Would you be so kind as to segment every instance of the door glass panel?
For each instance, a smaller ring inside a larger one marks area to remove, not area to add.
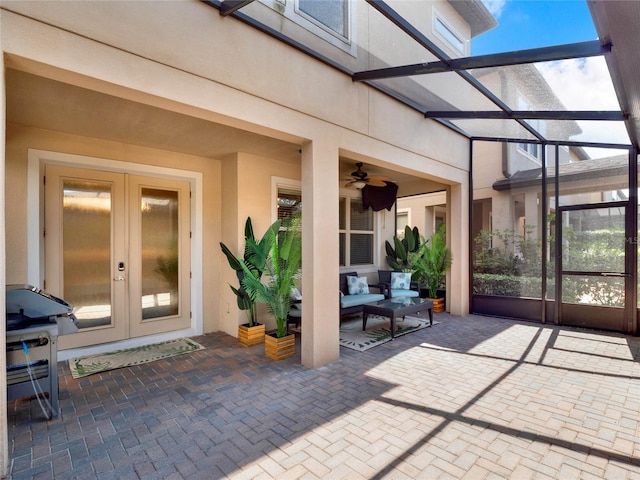
[[[178,192],[151,188],[141,188],[141,238],[142,260],[142,315],[144,320],[176,315],[179,311],[179,266],[178,243],[179,225]]]
[[[564,271],[601,272],[625,272],[625,208],[621,206],[609,207],[565,211],[563,215],[563,230],[562,263]]]
[[[79,328],[86,328],[111,325],[111,317],[111,209],[112,196],[110,183],[73,179],[65,179],[63,183],[63,211],[62,215],[63,239],[63,263],[64,267],[63,278],[64,291],[63,298],[74,306]]]
[[[568,303],[592,305],[596,306],[623,307],[625,304],[625,277],[578,276],[570,275],[565,275],[562,282],[562,297],[563,303]]]
[[[607,276],[606,273],[622,275],[625,271],[625,208],[621,206],[605,207],[563,211],[562,216],[564,224],[563,228],[562,263],[563,271],[603,273],[606,276],[578,275],[564,275],[562,282],[562,302],[606,306],[622,307],[625,303],[625,276]]]

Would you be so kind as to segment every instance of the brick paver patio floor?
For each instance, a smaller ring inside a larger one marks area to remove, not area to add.
[[[435,315],[440,324],[402,337],[363,353],[342,348],[340,361],[318,369],[304,368],[298,356],[278,363],[265,358],[261,347],[242,348],[233,337],[218,333],[193,338],[207,347],[204,351],[74,380],[66,363],[60,363],[60,416],[50,421],[45,420],[35,400],[12,401],[8,412],[12,479],[217,479],[222,478],[299,479],[442,479],[446,478],[491,479],[640,479],[640,338],[475,316],[462,317]]]

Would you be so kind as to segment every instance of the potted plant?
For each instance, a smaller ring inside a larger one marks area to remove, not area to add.
[[[257,312],[256,303],[247,292],[242,284],[245,273],[243,269],[243,263],[249,269],[256,278],[260,279],[263,273],[270,246],[268,242],[270,229],[258,242],[255,237],[250,216],[245,222],[245,240],[244,255],[242,264],[224,243],[220,243],[221,250],[226,256],[230,266],[235,271],[240,283],[239,288],[230,285],[231,290],[236,294],[238,309],[247,311],[248,322],[238,326],[238,339],[243,346],[254,346],[264,343],[265,331],[265,325],[257,322]]]
[[[427,297],[433,301],[433,312],[444,312],[444,298],[438,298],[438,290],[444,285],[447,271],[451,268],[452,262],[452,254],[450,249],[446,245],[445,225],[442,225],[430,238],[429,240],[421,245],[415,261],[416,274],[421,284],[426,286],[427,292]]]
[[[413,273],[415,270],[414,264],[415,255],[419,250],[424,241],[419,232],[417,227],[412,228],[407,225],[405,228],[404,236],[401,240],[396,234],[393,238],[393,246],[389,241],[385,241],[386,259],[389,266],[393,269],[399,271],[409,271]]]
[[[254,301],[265,304],[269,313],[273,316],[276,322],[276,332],[265,335],[265,355],[271,359],[278,360],[291,356],[295,353],[295,336],[287,331],[287,319],[291,305],[290,294],[300,276],[302,249],[300,225],[300,217],[298,216],[290,220],[281,232],[281,220],[277,221],[268,229],[266,242],[270,246],[264,269],[266,281],[262,281],[249,266],[252,261],[253,242],[248,241],[249,257],[249,263],[243,260],[240,262],[245,275],[241,282],[247,293]]]

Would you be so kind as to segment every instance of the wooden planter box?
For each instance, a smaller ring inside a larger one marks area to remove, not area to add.
[[[259,345],[264,343],[265,339],[265,324],[256,324],[255,323],[253,327],[249,327],[248,324],[243,324],[238,327],[238,338],[240,343],[245,346],[249,347]]]
[[[295,354],[295,334],[290,334],[284,337],[278,338],[273,335],[269,334],[264,336],[265,350],[265,356],[273,360],[281,360],[289,357]]]
[[[439,298],[430,298],[428,299],[432,301],[433,305],[433,309],[431,310],[435,313],[437,313],[444,312],[445,308],[444,302],[445,300],[444,296]]]

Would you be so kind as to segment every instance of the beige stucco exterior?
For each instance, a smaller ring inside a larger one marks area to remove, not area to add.
[[[468,245],[468,140],[389,97],[232,18],[225,18],[201,1],[174,2],[3,2],[0,11],[0,45],[8,78],[6,95],[0,95],[0,108],[7,104],[8,117],[1,119],[0,152],[5,160],[0,168],[0,179],[7,205],[0,209],[1,226],[12,225],[0,237],[0,251],[7,259],[0,269],[2,284],[34,282],[33,244],[37,253],[43,240],[29,228],[30,217],[41,213],[29,210],[30,159],[35,151],[91,159],[97,167],[102,160],[153,172],[166,168],[197,177],[194,207],[196,213],[198,274],[191,290],[196,302],[193,333],[225,332],[236,336],[238,324],[245,321],[228,286],[236,280],[220,252],[219,243],[241,250],[245,218],[252,216],[256,232],[263,232],[273,220],[273,179],[277,177],[301,182],[304,206],[303,248],[304,318],[302,362],[312,368],[338,359],[338,200],[342,178],[341,163],[351,166],[358,160],[412,178],[400,186],[400,195],[429,190],[434,183],[446,188],[448,231],[455,261],[448,279],[448,309],[457,315],[468,312]],[[378,237],[392,238],[392,212],[377,213]],[[370,275],[386,266],[380,251],[379,262],[363,273]],[[7,443],[2,446],[0,471],[7,471]],[[6,412],[6,388],[1,388],[0,411]],[[4,359],[0,363],[0,385],[6,385]],[[1,422],[0,442],[7,442],[6,422]],[[442,10],[454,14],[444,1]],[[6,342],[2,324],[0,338]]]

